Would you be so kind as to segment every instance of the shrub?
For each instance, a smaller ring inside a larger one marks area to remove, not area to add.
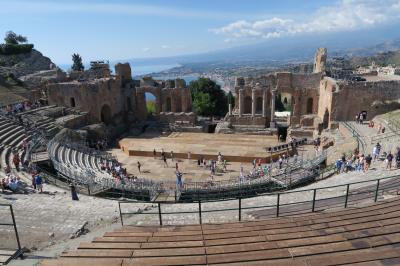
[[[0,44],[0,54],[7,55],[18,54],[27,53],[31,52],[34,46],[33,44]]]

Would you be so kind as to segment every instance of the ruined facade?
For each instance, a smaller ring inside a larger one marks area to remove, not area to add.
[[[300,123],[301,117],[305,115],[317,115],[318,112],[319,88],[322,75],[320,73],[310,74],[295,74],[288,72],[280,72],[274,74],[253,78],[237,78],[235,89],[236,96],[235,101],[235,108],[227,118],[232,125],[242,125],[273,126],[275,109],[275,99],[278,94],[284,95],[287,106],[290,105],[291,113],[290,119],[292,123]]]
[[[156,108],[155,117],[161,119],[168,114],[168,121],[171,121],[171,113],[185,113],[190,116],[195,116],[191,112],[192,106],[190,93],[184,80],[180,79],[163,81],[154,80],[150,77],[146,77],[140,80],[133,80],[131,74],[131,69],[129,63],[115,65],[115,71],[116,75],[110,75],[110,71],[105,71],[103,66],[88,70],[89,73],[79,75],[79,79],[70,78],[68,81],[49,84],[47,88],[48,101],[50,105],[57,105],[75,108],[88,113],[89,123],[96,123],[103,122],[106,124],[118,124],[124,121],[143,121],[147,119],[147,114],[145,93],[150,93],[154,95]],[[96,73],[95,77],[91,76]]]
[[[313,72],[316,73],[318,73],[325,72],[326,68],[327,53],[327,49],[325,48],[318,48],[315,55],[314,64],[314,68]]]
[[[325,76],[325,71],[327,52],[325,48],[319,48],[316,53],[314,64],[314,73],[308,74],[296,74],[288,72],[279,72],[265,76],[253,77],[240,77],[236,78],[235,94],[236,92],[235,107],[225,118],[231,127],[246,126],[251,127],[256,126],[275,127],[275,102],[276,96],[280,95],[285,109],[290,111],[290,115],[286,125],[279,120],[280,126],[289,126],[299,137],[303,133],[314,134],[332,126],[337,121],[354,120],[355,115],[362,111],[368,111],[368,118],[400,108],[400,80],[392,80],[357,81],[343,80],[338,80]]]

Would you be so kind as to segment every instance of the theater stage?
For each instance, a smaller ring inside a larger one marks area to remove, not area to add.
[[[253,135],[231,134],[188,133],[184,132],[174,132],[167,136],[153,137],[128,137],[119,141],[119,145],[123,152],[130,156],[136,156],[153,157],[153,151],[155,148],[158,156],[161,154],[161,149],[164,149],[168,158],[170,157],[170,151],[173,151],[175,158],[187,159],[189,151],[191,154],[191,159],[195,160],[201,157],[208,159],[217,159],[218,152],[221,152],[225,159],[229,162],[250,162],[255,159],[259,158],[264,159],[270,157],[270,153],[266,151],[267,147],[275,146],[283,143],[278,143],[276,136]]]

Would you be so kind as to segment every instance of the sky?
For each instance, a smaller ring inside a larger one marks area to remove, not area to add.
[[[79,53],[85,61],[94,60],[112,60],[136,58],[161,57],[200,53],[261,42],[266,42],[290,36],[294,37],[309,34],[313,35],[368,30],[373,34],[387,25],[393,27],[400,23],[400,0],[282,0],[278,1],[266,0],[134,0],[117,0],[113,1],[99,0],[64,1],[58,0],[0,0],[0,36],[10,30],[27,37],[30,43],[34,44],[35,48],[58,64],[70,63],[72,53]]]

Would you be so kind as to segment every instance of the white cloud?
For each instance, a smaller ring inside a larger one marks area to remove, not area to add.
[[[150,48],[149,47],[146,47],[142,48],[143,53],[144,52],[146,52],[150,51]]]
[[[320,8],[315,13],[308,15],[309,19],[300,21],[286,18],[274,17],[268,19],[253,21],[239,20],[222,27],[209,30],[215,34],[226,35],[229,41],[246,38],[250,38],[257,39],[262,38],[266,39],[304,33],[323,32],[346,31],[367,28],[400,20],[400,0],[340,0],[337,4]]]
[[[161,45],[162,50],[163,49],[167,49],[171,47],[167,45],[166,45]]]

